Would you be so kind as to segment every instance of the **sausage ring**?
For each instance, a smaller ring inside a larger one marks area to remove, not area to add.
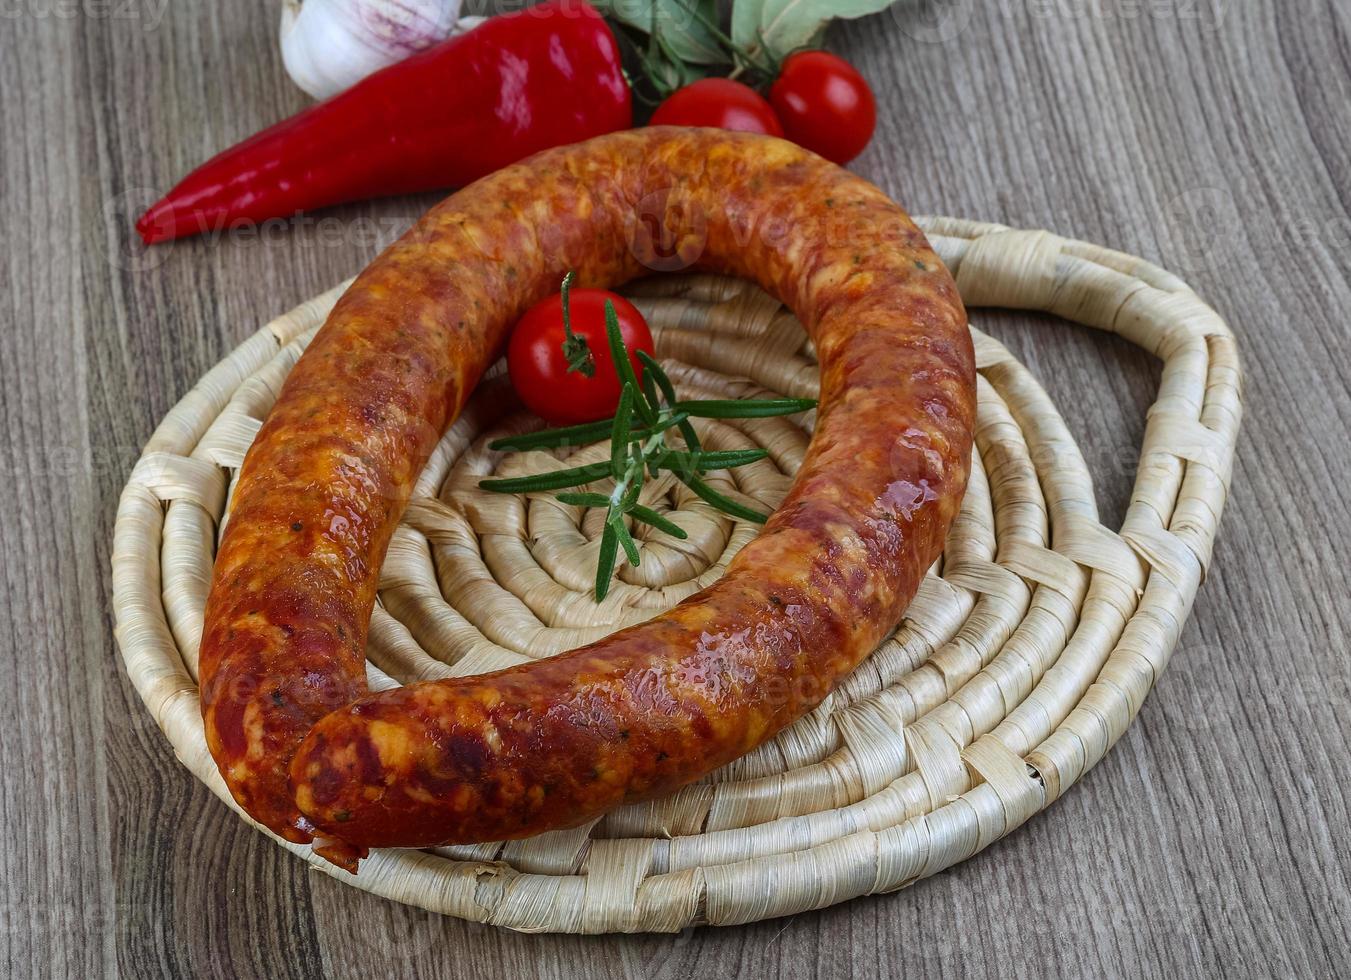
[[[968,479],[975,407],[975,361],[961,302],[946,269],[905,213],[872,184],[786,141],[716,130],[647,128],[545,152],[452,194],[371,264],[341,299],[292,372],[244,462],[215,564],[200,656],[201,702],[208,745],[235,799],[253,817],[288,840],[306,842],[350,871],[371,846],[423,846],[514,838],[584,822],[619,804],[671,791],[746,753],[815,706],[895,627],[942,544]],[[750,278],[793,309],[815,343],[822,394],[810,451],[781,507],[714,585],[650,621],[560,656],[484,675],[423,683],[372,695],[365,683],[364,646],[383,556],[419,471],[521,314],[575,269],[580,284],[612,286],[650,271],[696,267]]]

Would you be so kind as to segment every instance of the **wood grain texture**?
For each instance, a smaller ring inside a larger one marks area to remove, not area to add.
[[[436,196],[352,206],[262,237],[186,242],[145,253],[131,243],[130,219],[151,197],[204,157],[304,104],[276,55],[274,4],[19,2],[0,16],[0,191],[9,225],[0,253],[0,462],[15,493],[1,522],[0,679],[14,697],[1,743],[0,966],[8,976],[247,977],[794,977],[966,975],[1000,977],[1326,977],[1351,975],[1351,827],[1345,790],[1351,776],[1348,565],[1351,561],[1351,327],[1351,8],[1334,0],[1282,5],[1272,0],[905,0],[887,13],[836,28],[831,38],[879,87],[879,138],[856,166],[917,212],[948,213],[1054,230],[1151,257],[1184,276],[1229,319],[1244,346],[1250,404],[1215,564],[1169,670],[1128,734],[1082,784],[1020,831],[955,869],[906,891],[755,926],[654,937],[526,937],[398,907],[312,873],[241,823],[180,768],[121,673],[111,633],[107,566],[115,501],[139,446],[177,396],[262,321],[354,272]],[[982,316],[979,323],[1012,348],[1050,389],[1099,476],[1105,518],[1120,517],[1157,367],[1127,344],[1018,317]],[[1081,397],[1104,377],[1114,398]]]

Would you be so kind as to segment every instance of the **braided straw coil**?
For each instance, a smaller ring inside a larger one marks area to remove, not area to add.
[[[732,924],[779,916],[902,887],[973,855],[1060,797],[1124,733],[1169,658],[1207,565],[1228,485],[1241,410],[1239,365],[1233,337],[1221,319],[1180,280],[1139,259],[1045,233],[936,217],[920,222],[952,270],[967,306],[1038,310],[1127,338],[1164,361],[1159,395],[1149,413],[1131,504],[1119,531],[1100,524],[1088,469],[1064,422],[1033,377],[1000,344],[973,329],[980,375],[976,457],[971,484],[943,555],[896,632],[813,712],[750,755],[666,798],[615,810],[591,825],[504,844],[374,852],[354,878],[313,856],[309,847],[277,842],[356,887],[430,910],[531,932],[675,931],[692,924]],[[624,568],[603,604],[590,598],[602,515],[538,494],[513,498],[476,489],[485,474],[517,475],[606,456],[606,446],[505,455],[486,450],[489,439],[532,426],[498,369],[485,380],[422,474],[386,561],[368,644],[372,688],[495,669],[564,651],[655,614],[711,583],[757,528],[717,512],[673,481],[653,481],[643,499],[688,530],[688,541],[637,526],[642,564]],[[150,439],[120,500],[112,559],[117,633],[129,676],[181,761],[221,799],[234,806],[205,745],[195,683],[198,647],[215,543],[235,472],[288,372],[345,287],[340,286],[267,325],[203,378],[173,409]],[[649,280],[631,290],[653,327],[659,355],[685,396],[814,396],[817,370],[800,325],[772,298],[737,280],[692,277]],[[709,478],[717,489],[768,510],[780,500],[809,442],[811,416],[702,423],[700,437],[713,449],[765,446],[769,459]]]

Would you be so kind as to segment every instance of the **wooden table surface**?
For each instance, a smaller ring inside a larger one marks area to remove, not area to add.
[[[962,215],[1057,231],[1147,256],[1184,276],[1232,322],[1248,369],[1248,413],[1215,563],[1169,671],[1115,751],[1058,804],[976,858],[906,891],[759,925],[647,937],[533,937],[435,917],[374,898],[307,868],[243,824],[180,767],[124,677],[111,634],[109,550],[116,499],[140,445],[176,398],[258,324],[356,271],[436,196],[354,206],[268,237],[191,241],[147,252],[132,243],[128,219],[195,163],[305,103],[279,65],[274,2],[177,4],[159,0],[13,0],[0,9],[0,178],[7,223],[0,286],[0,460],[15,496],[3,521],[2,686],[16,696],[1,737],[0,960],[6,975],[164,977],[576,976],[664,978],[749,976],[1328,977],[1351,975],[1351,828],[1347,800],[1351,696],[1347,674],[1351,377],[1351,6],[1339,0],[915,0],[833,32],[830,44],[856,61],[879,89],[878,138],[855,166],[917,212]],[[1031,317],[980,316],[1047,384],[1096,467],[1105,516],[1120,517],[1158,366],[1113,337],[1055,330]]]

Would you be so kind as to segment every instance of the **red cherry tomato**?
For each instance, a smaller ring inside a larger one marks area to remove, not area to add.
[[[839,164],[847,163],[861,153],[872,137],[876,122],[876,104],[872,90],[861,74],[847,61],[825,51],[811,50],[791,54],[783,63],[778,77],[770,88],[769,99],[781,122],[788,139]]]
[[[622,386],[618,378],[607,337],[604,307],[607,299],[613,304],[635,374],[641,377],[642,367],[635,354],[639,350],[655,353],[651,333],[641,313],[625,297],[600,289],[572,288],[569,293],[569,319],[573,335],[585,342],[592,370],[590,377],[582,370],[569,370],[561,294],[555,294],[532,307],[519,321],[510,338],[507,353],[509,374],[514,389],[529,409],[552,424],[563,425],[594,421],[612,416],[618,404]]]
[[[699,126],[751,132],[783,137],[783,128],[772,107],[760,94],[745,84],[724,78],[705,78],[680,88],[661,103],[650,120],[651,125]]]

